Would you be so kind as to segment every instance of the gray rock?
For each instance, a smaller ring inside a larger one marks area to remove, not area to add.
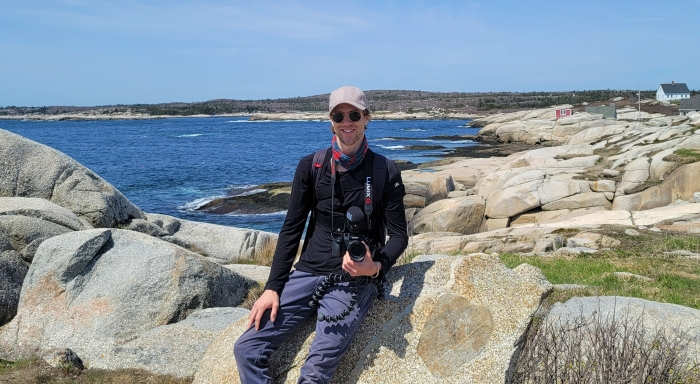
[[[615,178],[619,176],[620,175],[620,171],[609,169],[604,169],[603,172],[603,176],[606,177],[611,178]]]
[[[94,229],[69,233],[46,240],[39,248],[25,279],[16,316],[0,332],[0,358],[12,360],[58,346],[73,349],[91,368],[107,363],[100,357],[111,347],[129,342],[142,333],[157,327],[183,320],[194,310],[208,307],[237,305],[245,298],[248,288],[253,282],[182,248],[147,235],[125,230]]]
[[[510,222],[510,218],[503,218],[501,219],[487,219],[483,220],[481,225],[480,232],[487,232],[508,227]]]
[[[626,235],[631,236],[640,236],[640,234],[637,230],[633,229],[626,229],[625,232]]]
[[[589,184],[591,191],[596,192],[614,192],[616,189],[616,185],[615,181],[611,180],[599,180],[595,181],[590,181]]]
[[[5,241],[0,241],[0,243],[9,242],[12,248],[21,254],[26,261],[31,262],[37,247],[44,240],[51,237],[60,235],[65,233],[72,232],[72,230],[64,226],[40,219],[31,217],[16,215],[0,215],[0,234],[4,234]]]
[[[542,209],[548,211],[567,209],[571,210],[584,208],[597,207],[603,207],[607,209],[610,209],[612,205],[605,195],[603,193],[591,192],[586,193],[582,193],[560,199],[544,205],[542,205]]]
[[[22,259],[19,253],[13,250],[7,250],[3,252],[0,250],[0,325],[7,323],[16,315],[21,290],[23,282],[30,265]]]
[[[164,236],[162,239],[179,245],[194,252],[210,257],[221,263],[229,263],[239,261],[250,261],[260,256],[273,252],[278,238],[277,234],[249,229],[231,227],[185,220],[178,220],[180,224],[178,229],[170,236]]]
[[[179,219],[171,216],[159,214],[147,213],[147,217],[148,221],[167,231],[169,235],[172,235],[179,230],[181,224]]]
[[[14,250],[14,248],[7,237],[1,232],[0,233],[0,253],[4,252],[5,251]]]
[[[84,366],[82,361],[78,355],[70,349],[66,348],[54,348],[43,353],[42,358],[45,361],[51,366],[57,368],[65,369],[69,367],[79,370],[83,370]]]
[[[700,180],[697,176],[700,172],[700,162],[683,165],[674,171],[659,185],[647,189],[642,192],[632,195],[629,200],[620,199],[616,197],[613,205],[613,209],[619,209],[639,211],[646,210],[666,206],[678,200],[693,201],[693,197],[696,192],[700,190]]]
[[[560,248],[564,246],[564,239],[560,235],[552,234],[543,235],[539,240],[537,240],[533,249],[532,252],[536,254],[555,251]]]
[[[676,250],[674,251],[664,252],[664,254],[672,256],[689,258],[692,259],[700,259],[700,254],[685,250]]]
[[[219,335],[224,330],[239,319],[248,317],[249,310],[235,307],[219,307],[200,310],[193,312],[184,320],[174,324],[160,326],[140,334],[134,340],[115,346],[102,357],[99,362],[95,363],[90,367],[113,370],[132,368],[143,369],[153,373],[172,376],[181,378],[193,376],[204,354],[212,343]]]
[[[645,183],[650,178],[650,159],[644,156],[635,159],[625,166],[625,171],[620,182],[616,187],[616,194],[624,195],[629,191]]]
[[[134,219],[129,221],[124,225],[119,228],[140,232],[153,236],[158,237],[170,236],[170,233],[154,223],[147,220],[139,219]]]
[[[425,206],[427,206],[439,200],[446,199],[448,198],[449,193],[455,190],[455,186],[452,177],[448,175],[449,176],[441,176],[431,182],[426,191]]]
[[[518,341],[525,331],[542,298],[552,287],[537,268],[527,265],[511,270],[505,267],[496,255],[475,254],[468,256],[420,256],[413,263],[392,268],[387,277],[389,294],[386,300],[375,301],[339,366],[333,381],[358,383],[503,383]],[[194,384],[240,382],[235,362],[231,357],[231,349],[235,341],[245,329],[245,319],[241,319],[225,330],[212,344],[204,356],[194,378]],[[310,319],[270,359],[276,382],[295,382],[299,376],[299,370],[314,335],[315,319]]]
[[[487,196],[485,210],[485,215],[489,218],[505,218],[512,217],[521,213],[526,212],[541,206],[540,196],[537,190],[543,182],[539,180],[529,182],[497,190]]]
[[[469,189],[470,190],[464,190],[452,191],[448,193],[448,198],[454,198],[468,196],[474,195],[473,190]]]
[[[483,217],[485,203],[481,196],[476,195],[450,199],[440,200],[422,209],[413,217],[408,226],[409,233],[415,234],[429,232],[454,232],[466,234],[477,233],[480,227]]]
[[[178,219],[174,217],[160,214],[148,214],[148,220],[135,219],[130,221],[124,228],[158,237],[162,240],[172,243],[203,256],[209,257],[213,261],[221,264],[244,261],[251,261],[259,257],[264,258],[274,251],[277,239],[277,234],[249,229],[224,226]]]
[[[0,197],[0,215],[19,215],[39,219],[62,226],[74,231],[90,229],[92,227],[83,222],[72,212],[66,208],[62,207],[42,198],[8,197]]]
[[[654,280],[648,277],[628,272],[613,272],[613,275],[619,279],[626,280],[634,279],[637,280],[645,282],[650,282]]]
[[[598,252],[598,250],[592,248],[582,247],[562,247],[555,251],[553,255],[560,256],[571,256],[580,255],[584,253],[592,254]]]
[[[91,171],[61,152],[4,130],[0,130],[0,166],[0,197],[30,197],[46,199],[71,211],[94,227],[113,227],[129,219],[139,218],[146,219],[145,214],[135,206],[110,184]]]

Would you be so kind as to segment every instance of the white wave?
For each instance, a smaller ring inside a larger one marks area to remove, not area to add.
[[[177,207],[176,209],[191,212],[196,211],[205,205],[217,199],[229,197],[233,197],[244,196],[267,191],[264,189],[255,189],[250,191],[239,194],[233,196],[221,195],[212,196],[196,199]]]
[[[197,199],[193,201],[189,202],[177,207],[177,209],[187,211],[195,211],[212,201],[218,198],[222,198],[224,196],[214,196],[212,197],[208,197]]]
[[[263,192],[268,191],[265,189],[255,189],[248,191],[238,194],[232,195],[236,197],[241,196],[253,195],[254,194]]]
[[[247,184],[241,185],[233,184],[231,185],[227,185],[225,189],[227,190],[244,189],[249,189],[253,188],[257,186],[257,184]]]
[[[225,214],[225,216],[244,217],[252,217],[265,216],[269,216],[286,215],[287,211],[285,210],[283,211],[274,212],[270,213],[253,214],[249,214],[229,213]]]
[[[416,132],[423,132],[427,131],[425,129],[415,128],[405,128],[401,130],[403,131]]]
[[[433,142],[436,140],[430,139],[420,139],[422,140],[417,140],[415,141],[426,142]]]
[[[382,148],[392,150],[400,149],[404,149],[405,147],[406,146],[400,145],[390,146],[386,146],[378,145]]]
[[[202,136],[205,134],[183,134],[181,135],[176,136],[178,137],[193,137]]]
[[[391,138],[385,137],[387,138],[382,138],[374,139],[371,141],[394,141],[397,139],[393,138]]]

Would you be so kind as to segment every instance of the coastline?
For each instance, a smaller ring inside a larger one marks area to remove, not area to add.
[[[204,114],[192,115],[154,115],[135,113],[114,113],[104,114],[98,111],[92,112],[57,114],[35,114],[4,116],[0,116],[0,120],[62,121],[70,120],[75,121],[135,120],[167,119],[172,118],[203,118],[226,117],[248,117],[250,121],[309,121],[318,120],[325,121],[329,119],[328,114],[324,112],[293,112],[271,113],[240,113],[209,115]],[[447,120],[474,119],[483,117],[482,115],[459,113],[448,113],[436,111],[411,113],[387,111],[372,112],[371,118],[375,120]]]

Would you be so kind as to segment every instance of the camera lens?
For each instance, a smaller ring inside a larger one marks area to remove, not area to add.
[[[350,256],[353,261],[360,262],[364,259],[366,251],[365,245],[361,241],[355,240],[351,240],[353,241],[348,242],[347,247],[348,252]]]

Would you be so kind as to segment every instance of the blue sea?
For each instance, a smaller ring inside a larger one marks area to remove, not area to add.
[[[74,121],[0,121],[0,127],[63,152],[99,175],[118,189],[137,206],[146,212],[170,215],[183,219],[274,232],[279,232],[286,212],[260,215],[243,215],[239,214],[217,215],[198,212],[196,208],[215,198],[225,196],[235,189],[252,187],[262,183],[292,180],[298,160],[303,156],[330,145],[331,137],[329,122],[315,121],[250,121],[246,118],[213,117],[209,118],[175,118],[148,120]],[[454,141],[430,139],[434,136],[476,135],[478,128],[465,127],[469,120],[392,121],[376,120],[370,122],[366,133],[371,149],[395,160],[406,160],[417,163],[439,159],[438,155],[444,151],[475,144],[467,140]],[[446,150],[408,150],[409,145],[442,145]]]

